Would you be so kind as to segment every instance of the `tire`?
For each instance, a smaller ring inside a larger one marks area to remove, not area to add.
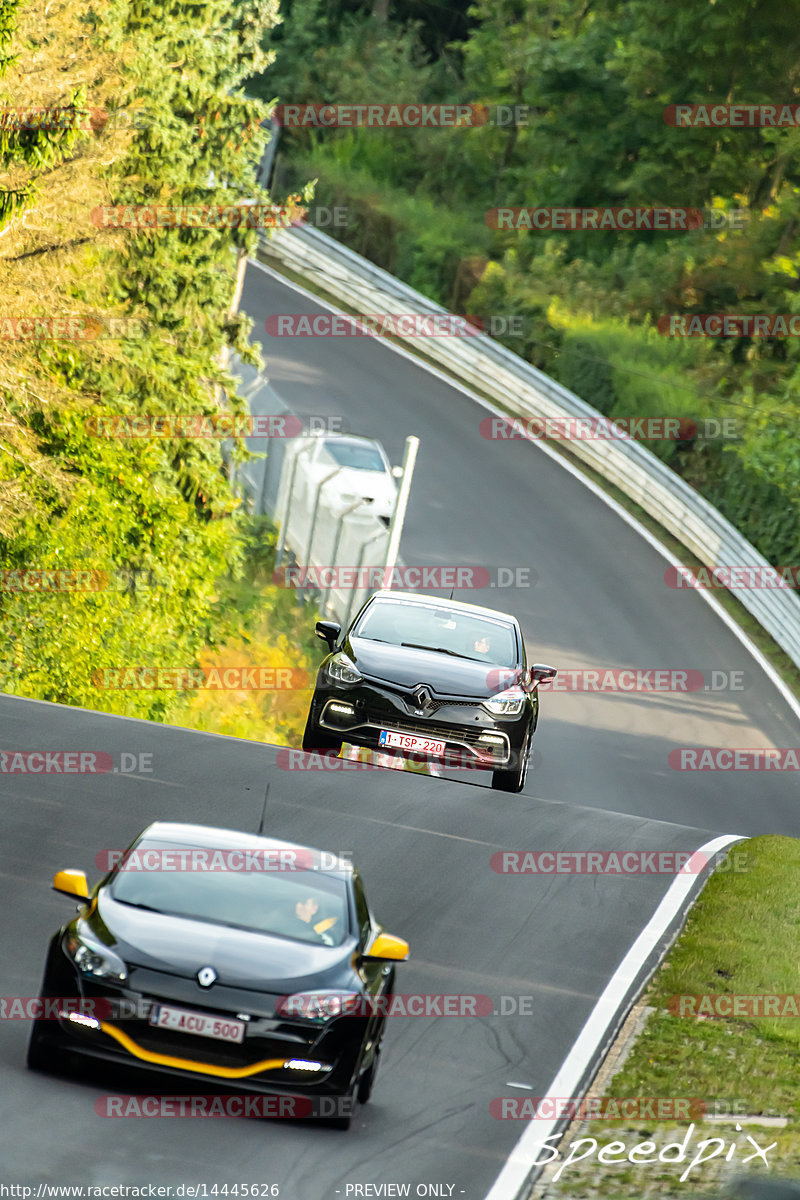
[[[357,1097],[359,1104],[366,1105],[371,1097],[379,1067],[383,1035],[382,1030],[380,1036],[375,1046],[372,1063],[359,1079],[357,1091]]]
[[[341,1131],[347,1131],[350,1129],[357,1098],[357,1094],[359,1085],[356,1082],[345,1096],[337,1097],[339,1102],[349,1101],[347,1115],[341,1115],[330,1118],[327,1122],[330,1128]]]
[[[323,751],[337,755],[341,753],[342,741],[335,736],[319,730],[314,720],[314,710],[313,704],[309,711],[302,742],[302,750],[306,752]]]
[[[493,770],[491,785],[492,789],[513,793],[518,793],[523,790],[527,776],[528,762],[531,748],[532,732],[529,726],[519,753],[519,759],[516,767],[510,770]]]
[[[64,1052],[55,1045],[53,1039],[48,1040],[46,1027],[44,1021],[38,1019],[33,1022],[27,1050],[26,1062],[29,1069],[39,1072],[56,1073],[63,1072],[66,1068],[66,1062]]]

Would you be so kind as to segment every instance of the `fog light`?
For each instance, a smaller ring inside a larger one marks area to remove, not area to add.
[[[353,716],[355,712],[354,707],[351,705],[332,702],[328,705],[328,711],[339,713],[348,716]]]
[[[496,745],[505,746],[505,740],[502,735],[488,734],[482,734],[479,738],[480,741]]]
[[[95,1018],[76,1012],[68,1012],[60,1011],[59,1016],[67,1019],[71,1022],[89,1028],[99,1030],[102,1024]]]
[[[296,1059],[292,1059],[284,1062],[284,1068],[296,1070],[311,1071],[330,1070],[330,1067],[319,1062],[310,1060]]]

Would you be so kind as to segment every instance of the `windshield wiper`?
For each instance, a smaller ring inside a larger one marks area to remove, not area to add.
[[[435,647],[419,644],[402,642],[401,646],[410,648],[414,648],[441,653],[471,661],[484,661],[443,647]]]
[[[144,903],[135,902],[114,897],[118,902],[142,910],[160,913],[163,911],[159,909]]]

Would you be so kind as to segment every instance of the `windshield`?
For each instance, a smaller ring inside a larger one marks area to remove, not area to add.
[[[171,915],[319,944],[338,945],[344,941],[349,929],[346,882],[342,878],[309,870],[255,870],[245,854],[237,855],[230,851],[217,851],[225,860],[229,869],[191,870],[191,854],[183,856],[187,869],[174,869],[181,861],[180,850],[197,849],[149,840],[135,845],[127,865],[122,864],[112,880],[111,895],[116,901]],[[166,851],[159,856],[145,855],[147,850]],[[207,851],[206,861],[211,862],[213,851]]]
[[[359,470],[372,471],[385,473],[386,466],[377,448],[369,443],[342,439],[332,439],[324,441],[324,449],[338,466]]]
[[[452,655],[507,668],[518,665],[515,631],[509,623],[480,615],[415,603],[389,600],[374,600],[351,634],[361,638],[446,652]]]

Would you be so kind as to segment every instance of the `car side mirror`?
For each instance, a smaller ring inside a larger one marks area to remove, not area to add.
[[[390,934],[380,933],[371,944],[369,951],[361,955],[362,961],[407,961],[410,953],[409,945],[405,940]]]
[[[339,623],[330,621],[317,621],[315,628],[317,637],[326,642],[332,651],[343,629]]]
[[[87,877],[83,871],[67,869],[56,873],[53,879],[52,888],[58,892],[82,900],[89,900],[89,893]]]
[[[530,685],[531,690],[535,689],[540,683],[548,683],[555,679],[557,675],[557,669],[545,664],[535,664],[529,669]]]

